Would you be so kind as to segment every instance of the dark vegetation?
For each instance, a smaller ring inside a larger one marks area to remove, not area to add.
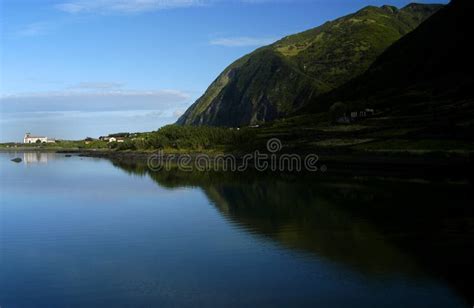
[[[254,135],[254,130],[248,129],[234,129],[214,127],[185,127],[173,125],[169,125],[163,127],[156,131],[145,133],[122,133],[109,135],[109,137],[124,137],[124,142],[110,142],[89,138],[79,141],[72,141],[62,140],[52,144],[43,143],[37,144],[24,144],[6,143],[1,145],[2,148],[10,148],[14,149],[19,147],[23,148],[61,150],[61,149],[82,150],[95,149],[125,151],[125,150],[144,151],[150,151],[162,149],[170,152],[183,150],[200,152],[207,151],[226,151],[237,149],[240,145],[249,143]]]
[[[251,131],[247,130],[242,130],[213,127],[182,127],[174,125],[168,125],[155,132],[140,134],[135,138],[126,140],[124,143],[113,143],[113,148],[120,150],[152,150],[161,149],[170,151],[189,150],[195,151],[218,150],[225,150],[235,146],[235,145],[244,143],[251,139]]]
[[[319,98],[319,104],[314,104],[303,109],[301,113],[312,113],[326,110],[335,101],[342,101],[354,107],[370,106],[374,108],[391,110],[391,114],[402,114],[411,115],[424,113],[431,114],[437,112],[440,120],[444,117],[450,117],[453,113],[472,112],[472,104],[467,104],[473,100],[474,70],[474,63],[472,56],[474,49],[470,39],[473,33],[470,21],[474,9],[471,1],[455,1],[435,14],[416,29],[402,38],[385,51],[370,67],[365,73],[342,86]]]

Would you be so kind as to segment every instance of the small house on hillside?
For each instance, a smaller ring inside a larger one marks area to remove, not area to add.
[[[374,114],[374,109],[364,109],[366,110],[356,111],[352,111],[351,113],[351,117],[352,119],[363,118],[364,118],[375,115]]]
[[[96,139],[89,137],[87,137],[84,141],[85,144],[88,145],[95,141],[96,141]]]
[[[346,124],[354,122],[358,120],[360,120],[373,116],[375,113],[374,109],[372,109],[368,108],[363,110],[357,111],[352,111],[347,114],[345,113],[336,120],[337,123],[342,124]]]
[[[109,143],[115,142],[119,143],[123,143],[125,142],[125,138],[121,137],[110,137],[108,140]]]

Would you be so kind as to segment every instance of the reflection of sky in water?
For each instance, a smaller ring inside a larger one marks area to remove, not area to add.
[[[202,187],[181,185],[176,177],[164,175],[155,182],[147,176],[124,172],[105,160],[75,157],[44,153],[28,160],[48,163],[14,164],[8,160],[18,154],[0,154],[1,186],[0,223],[0,303],[4,306],[69,306],[73,303],[84,306],[104,305],[113,306],[249,306],[367,307],[372,306],[395,307],[460,307],[462,301],[448,284],[425,273],[413,263],[410,257],[389,243],[384,242],[382,236],[361,217],[354,217],[343,211],[314,200],[302,200],[309,194],[300,193],[294,184],[267,185],[266,189],[246,180],[222,186],[204,181]],[[371,272],[359,263],[345,262],[366,244],[367,258],[385,258],[381,265],[395,270]],[[290,205],[282,196],[296,190],[298,195]],[[178,185],[172,190],[164,185]]]

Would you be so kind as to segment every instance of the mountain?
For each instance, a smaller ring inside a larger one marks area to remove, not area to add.
[[[306,107],[300,112],[304,113],[327,110],[330,105],[336,102],[344,102],[352,108],[376,108],[385,112],[411,115],[437,112],[439,116],[447,112],[467,115],[466,110],[472,115],[474,92],[474,49],[471,39],[474,35],[471,20],[474,15],[474,1],[456,0],[446,6],[424,22],[416,29],[402,38],[382,53],[366,72],[342,86],[318,98],[319,104]]]
[[[314,102],[315,98],[334,89],[364,72],[383,51],[396,41],[414,29],[427,18],[440,9],[441,5],[410,4],[402,9],[390,6],[375,7],[369,6],[355,13],[324,24],[319,27],[294,35],[288,36],[268,46],[260,48],[238,60],[225,69],[210,86],[202,97],[193,104],[178,121],[177,124],[188,125],[241,126],[270,121],[294,112],[302,107]]]

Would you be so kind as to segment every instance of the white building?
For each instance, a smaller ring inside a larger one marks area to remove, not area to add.
[[[120,143],[124,143],[125,141],[125,139],[121,137],[111,137],[107,140],[109,140],[109,143],[115,142]]]
[[[51,139],[47,137],[41,136],[34,136],[30,134],[32,133],[26,133],[23,141],[25,143],[53,143],[56,141],[53,139]]]

